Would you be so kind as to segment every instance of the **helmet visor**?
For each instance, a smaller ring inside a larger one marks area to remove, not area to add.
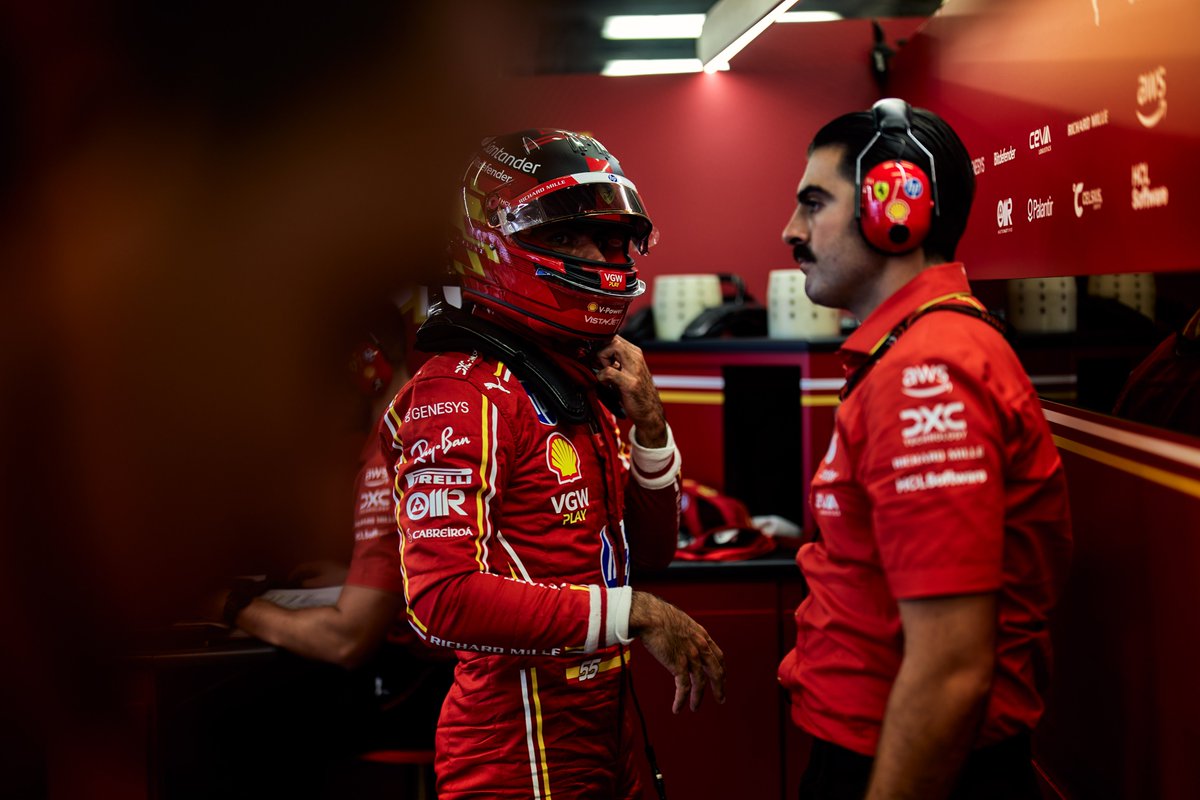
[[[504,234],[511,235],[544,224],[593,216],[620,216],[633,227],[632,241],[639,253],[645,254],[657,241],[657,233],[632,182],[622,176],[611,173],[581,173],[561,177],[535,187],[509,204],[503,204],[499,216],[499,227]]]

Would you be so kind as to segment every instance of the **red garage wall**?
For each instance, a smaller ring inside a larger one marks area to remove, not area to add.
[[[837,114],[869,106],[878,95],[868,69],[873,34],[869,21],[849,20],[833,23],[776,25],[734,60],[735,69],[727,73],[613,78],[579,75],[526,77],[502,84],[486,99],[489,132],[533,126],[555,126],[591,132],[616,154],[641,191],[662,234],[659,246],[640,262],[648,282],[657,274],[730,271],[743,275],[753,295],[764,300],[768,270],[792,266],[789,249],[780,243],[780,233],[793,208],[795,189],[805,163],[805,147],[819,126]],[[921,20],[884,20],[890,41],[910,35]]]

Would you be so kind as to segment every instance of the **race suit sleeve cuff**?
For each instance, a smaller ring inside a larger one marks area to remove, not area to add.
[[[589,587],[590,612],[584,652],[593,653],[600,647],[610,647],[619,644],[629,644],[632,640],[628,633],[632,593],[632,588],[628,586],[605,589],[595,585]]]
[[[609,609],[608,618],[611,628],[611,635],[608,642],[609,646],[619,644],[625,645],[632,642],[632,638],[628,634],[632,594],[632,587],[626,586],[608,590],[608,599]]]
[[[675,444],[672,431],[668,423],[666,427],[667,441],[663,447],[655,448],[645,447],[638,442],[636,427],[630,429],[630,441],[634,478],[641,487],[648,489],[660,489],[669,486],[674,482],[681,465],[681,458]]]

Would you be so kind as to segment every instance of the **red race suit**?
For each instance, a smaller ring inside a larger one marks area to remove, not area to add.
[[[664,566],[674,553],[678,527],[679,457],[671,438],[665,448],[642,448],[631,431],[632,450],[621,444],[614,416],[588,392],[592,420],[573,424],[562,419],[500,361],[478,353],[445,352],[433,356],[399,394],[385,416],[381,443],[392,467],[405,594],[412,628],[428,643],[457,651],[455,682],[443,706],[437,734],[437,792],[442,800],[468,796],[527,798],[640,797],[630,703],[625,696],[631,564]],[[559,364],[581,385],[595,385],[591,373],[577,363]]]
[[[998,608],[996,659],[993,685],[976,748],[1032,729],[1042,713],[1050,653],[1047,619],[1065,579],[1072,544],[1063,469],[1038,400],[1023,368],[1002,335],[988,324],[959,313],[928,313],[913,321],[837,409],[834,435],[811,485],[810,504],[821,532],[818,541],[803,546],[796,557],[811,590],[796,612],[796,646],[780,666],[779,677],[791,696],[793,721],[817,737],[865,755],[874,756],[888,698],[905,650],[897,601],[971,593],[996,592]],[[845,342],[842,351],[848,377],[894,328],[920,308],[941,302],[975,305],[961,263],[928,268],[882,303]]]

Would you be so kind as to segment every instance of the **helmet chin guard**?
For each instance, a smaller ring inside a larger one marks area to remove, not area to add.
[[[628,253],[623,261],[598,261],[565,254],[530,241],[530,234],[541,226],[576,222],[620,226],[622,234],[641,255],[656,243],[657,233],[633,182],[626,178],[616,158],[591,136],[555,129],[534,129],[484,139],[464,175],[455,233],[450,246],[451,262],[465,297],[506,320],[551,338],[591,342],[610,339],[622,325],[630,302],[646,290]]]

